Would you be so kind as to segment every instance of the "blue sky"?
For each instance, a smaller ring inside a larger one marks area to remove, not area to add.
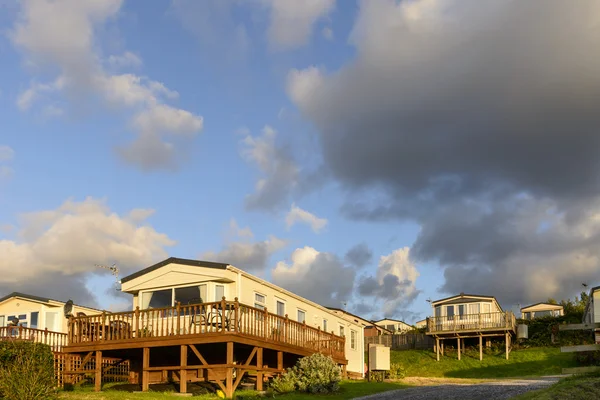
[[[544,51],[550,39],[531,33],[523,15],[535,15],[535,9],[492,1],[483,6],[433,0],[288,2],[275,0],[143,2],[107,0],[92,1],[0,1],[0,294],[18,290],[117,309],[128,302],[114,291],[112,277],[94,264],[118,264],[122,276],[170,256],[226,261],[327,305],[342,306],[370,317],[395,316],[412,322],[429,314],[427,301],[463,291],[498,296],[506,307],[576,294],[582,282],[592,281],[599,270],[597,252],[581,232],[600,230],[589,222],[597,207],[597,184],[570,189],[587,194],[576,202],[564,197],[564,185],[583,172],[596,172],[595,153],[581,160],[574,156],[595,143],[595,137],[582,135],[579,148],[568,142],[568,130],[547,131],[579,116],[595,130],[598,121],[578,109],[537,125],[527,118],[554,110],[555,104],[544,104],[568,89],[577,103],[582,85],[562,78],[584,74],[566,69],[542,73],[554,57]],[[598,32],[575,27],[578,15],[563,15],[561,5],[553,2],[537,27],[551,31],[555,18],[562,19],[566,33],[581,38],[579,51],[593,44]],[[532,151],[547,140],[546,149],[568,147],[574,151],[561,158],[564,165],[580,165],[559,173],[543,163],[558,156],[550,150],[536,163]],[[533,82],[529,98],[509,89],[533,80],[514,72],[514,59],[529,67],[524,70],[549,81]],[[530,39],[517,46],[507,34],[481,35],[481,20],[493,27],[514,26],[513,34]],[[519,136],[524,126],[544,133],[531,140]],[[570,57],[584,57],[578,65],[593,66],[597,62],[574,50]],[[586,5],[591,16],[598,12],[593,2]],[[524,56],[532,48],[541,49],[538,56]],[[520,137],[520,151],[514,152],[514,137]],[[519,110],[497,104],[520,104]],[[496,95],[482,97],[477,88]],[[502,61],[485,66],[500,54]],[[597,72],[585,76],[596,83]],[[585,92],[580,99],[598,94]]]

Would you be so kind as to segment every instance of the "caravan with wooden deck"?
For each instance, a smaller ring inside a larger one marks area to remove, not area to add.
[[[464,339],[479,338],[480,360],[483,356],[483,338],[489,343],[489,339],[493,337],[504,337],[506,344],[506,358],[508,359],[512,335],[516,334],[516,320],[514,315],[511,311],[504,312],[494,296],[473,295],[461,293],[460,295],[453,296],[431,302],[433,315],[427,319],[427,334],[433,336],[436,340],[437,358],[439,362],[440,350],[443,355],[443,345],[446,340],[456,340],[458,351],[458,359],[461,359],[461,347],[464,353]]]
[[[172,380],[180,382],[180,392],[187,392],[187,382],[208,381],[217,383],[229,398],[244,378],[253,380],[258,390],[262,389],[263,380],[294,365],[299,358],[318,352],[331,356],[343,369],[346,374],[363,377],[364,336],[361,324],[228,264],[173,258],[164,261],[121,279],[122,291],[132,295],[133,312],[107,313],[94,317],[72,318],[69,323],[69,344],[66,348],[67,352],[98,357],[114,357],[131,360],[132,382],[140,382],[143,390],[148,390],[149,384]],[[96,375],[96,388],[100,390],[101,370]]]

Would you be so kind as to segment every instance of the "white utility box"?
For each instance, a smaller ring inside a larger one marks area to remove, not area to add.
[[[369,347],[369,371],[386,371],[390,370],[390,348],[383,345],[375,344],[371,344]]]

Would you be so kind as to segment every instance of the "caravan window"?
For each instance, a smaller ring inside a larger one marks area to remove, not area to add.
[[[468,309],[469,307],[469,314],[479,314],[480,312],[480,304],[478,303],[472,303],[474,304],[469,304]]]
[[[30,315],[30,327],[33,328],[37,329],[38,328],[38,324],[39,312],[32,312]]]
[[[5,325],[5,318],[4,316],[0,316],[0,327],[4,327]]]
[[[454,306],[452,305],[450,306],[446,306],[446,311],[447,319],[449,320],[453,320],[454,318]]]
[[[440,317],[442,316],[442,312],[440,311],[442,311],[441,306],[436,306],[435,309],[435,317]]]
[[[150,292],[146,292],[142,293],[142,298],[141,309],[149,309],[171,307],[173,299],[172,298],[172,289],[164,289]]]
[[[175,304],[180,303],[183,305],[194,304],[198,304],[207,302],[207,284],[202,284],[204,285],[175,288]]]

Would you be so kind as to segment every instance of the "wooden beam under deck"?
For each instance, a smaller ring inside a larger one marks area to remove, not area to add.
[[[206,333],[195,335],[175,336],[172,338],[166,337],[135,339],[101,342],[93,342],[64,347],[64,352],[69,353],[93,352],[98,350],[105,351],[139,349],[176,346],[195,344],[195,345],[232,342],[257,347],[293,354],[300,356],[309,356],[315,352],[305,348],[261,339],[247,335],[231,332],[221,333]],[[334,357],[332,358],[339,364],[347,364],[347,360]]]

